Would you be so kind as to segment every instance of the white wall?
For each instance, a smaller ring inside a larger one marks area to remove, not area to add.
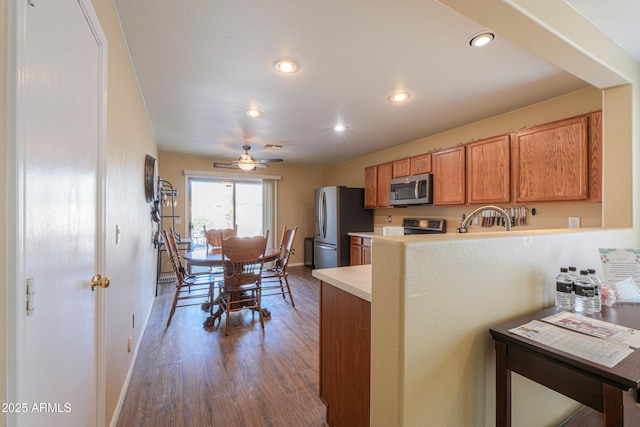
[[[119,400],[124,397],[126,381],[132,366],[134,352],[127,352],[127,340],[132,336],[132,348],[137,347],[155,295],[155,278],[156,252],[152,243],[152,224],[149,205],[144,199],[144,162],[146,153],[157,158],[157,147],[135,73],[112,0],[93,0],[93,4],[109,44],[108,63],[107,157],[106,272],[112,282],[107,292],[107,347],[106,424],[111,422]],[[117,224],[121,231],[121,244],[115,245],[115,232]],[[135,315],[135,327],[133,321]]]

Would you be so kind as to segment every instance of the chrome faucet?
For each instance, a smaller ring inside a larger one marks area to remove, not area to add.
[[[460,227],[456,229],[457,233],[467,233],[467,228],[470,224],[473,218],[479,213],[485,211],[492,211],[496,212],[504,218],[504,223],[506,231],[510,231],[511,227],[511,219],[505,210],[496,206],[484,206],[477,209],[467,216],[463,218],[460,224]]]

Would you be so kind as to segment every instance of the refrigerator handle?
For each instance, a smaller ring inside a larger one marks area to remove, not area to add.
[[[317,231],[318,237],[322,237],[322,220],[323,222],[322,213],[322,191],[318,191],[318,202],[317,217],[318,215],[317,224]]]
[[[321,193],[321,236],[326,239],[326,194],[323,190]]]
[[[315,244],[317,248],[333,250],[333,251],[337,251],[337,247],[335,246],[326,245],[321,243],[315,243]]]

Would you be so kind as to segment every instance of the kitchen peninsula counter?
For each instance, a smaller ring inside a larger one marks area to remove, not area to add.
[[[312,275],[318,279],[335,287],[351,294],[366,301],[371,302],[371,265],[361,265],[357,266],[342,267],[323,269],[317,269],[313,270]]]
[[[313,270],[313,276],[320,280],[319,334],[320,360],[320,397],[327,407],[327,424],[336,427],[349,425],[368,426],[370,418],[371,308],[371,265],[355,266]]]

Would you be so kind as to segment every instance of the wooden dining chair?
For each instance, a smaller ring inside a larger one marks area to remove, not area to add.
[[[221,248],[222,244],[222,240],[228,237],[232,237],[237,236],[237,225],[235,225],[234,228],[218,229],[209,229],[204,231],[205,239],[208,248],[210,247],[216,249]]]
[[[172,318],[175,312],[176,308],[195,305],[211,304],[212,300],[214,279],[212,275],[200,275],[196,276],[188,275],[185,268],[181,263],[181,258],[177,246],[173,232],[169,230],[163,230],[163,237],[166,244],[167,254],[177,279],[175,292],[166,326],[170,326]]]
[[[297,231],[297,226],[292,229],[287,229],[285,224],[279,248],[281,251],[272,268],[264,269],[262,276],[262,296],[281,295],[286,301],[286,293],[288,293],[293,308],[295,305],[288,279],[288,275],[287,268]]]
[[[229,319],[231,312],[250,309],[258,312],[262,329],[264,330],[264,322],[261,304],[261,280],[264,256],[266,250],[267,238],[260,236],[253,237],[230,237],[222,240],[223,268],[223,277],[220,302],[222,310],[225,314],[225,335],[229,336]]]

